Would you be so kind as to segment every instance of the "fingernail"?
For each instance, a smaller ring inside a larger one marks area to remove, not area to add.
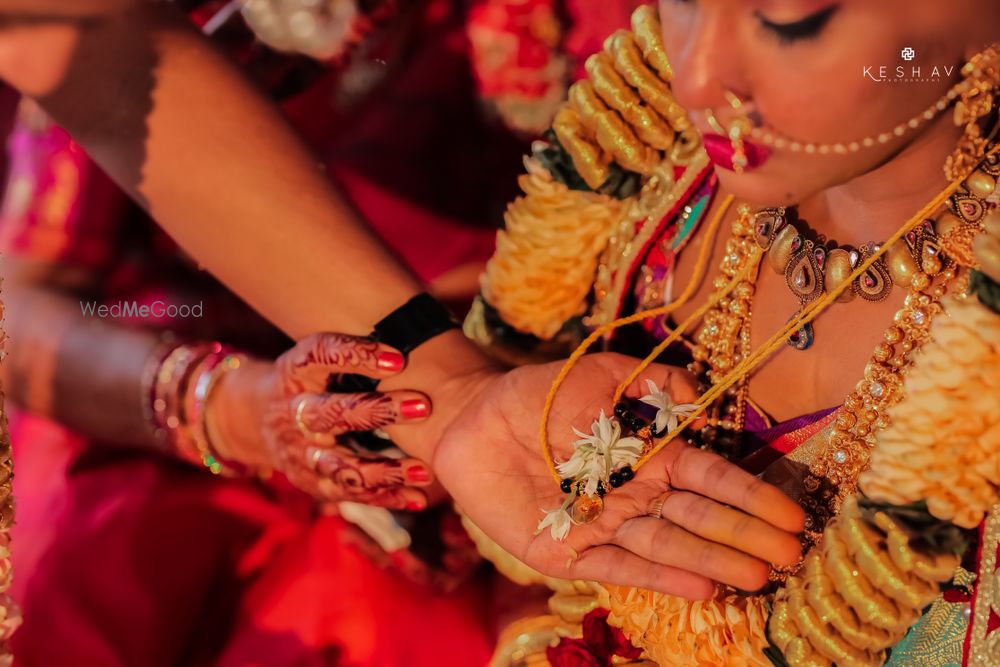
[[[407,476],[410,481],[417,482],[426,482],[430,481],[430,476],[429,471],[421,467],[412,467],[407,470]]]
[[[400,402],[400,413],[405,420],[413,420],[425,418],[430,414],[430,405],[425,399],[411,399]]]
[[[377,355],[377,367],[381,370],[389,372],[398,372],[404,369],[405,363],[405,357],[398,352],[390,350],[380,351]]]
[[[406,504],[406,509],[410,511],[421,511],[425,509],[425,503],[420,501],[412,500]]]

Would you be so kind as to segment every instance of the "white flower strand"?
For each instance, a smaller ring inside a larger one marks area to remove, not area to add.
[[[572,518],[568,510],[574,499],[573,494],[568,494],[567,498],[559,508],[552,510],[542,510],[545,515],[538,525],[535,535],[540,534],[546,527],[550,527],[550,533],[553,540],[562,541],[566,539],[572,525]]]
[[[572,480],[573,488],[577,489],[580,482],[584,482],[582,495],[597,496],[601,483],[608,489],[611,473],[622,468],[634,466],[643,452],[644,442],[636,437],[621,437],[621,425],[615,420],[609,419],[602,409],[598,419],[592,423],[589,436],[573,427],[573,432],[579,438],[573,443],[574,451],[570,458],[556,466],[559,475],[564,479]],[[687,403],[674,403],[672,397],[650,380],[646,380],[650,393],[640,398],[641,402],[657,408],[653,426],[656,433],[663,434],[675,431],[681,419],[685,419],[697,409],[698,405]],[[558,509],[542,510],[544,514],[537,527],[536,536],[548,528],[553,539],[557,541],[566,540],[573,523],[572,507],[577,495],[571,491]]]
[[[677,429],[681,419],[685,419],[699,408],[696,404],[686,403],[676,404],[670,395],[661,389],[651,380],[646,380],[650,393],[640,398],[641,402],[658,409],[653,424],[655,433],[659,435],[671,433]]]

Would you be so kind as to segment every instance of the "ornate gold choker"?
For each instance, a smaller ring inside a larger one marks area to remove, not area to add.
[[[754,237],[757,244],[766,254],[767,262],[775,272],[783,275],[789,288],[801,304],[796,316],[808,305],[824,294],[829,286],[839,286],[852,274],[857,266],[879,251],[882,244],[869,243],[857,248],[832,244],[820,234],[812,241],[801,231],[804,226],[800,220],[792,221],[792,212],[783,207],[762,209],[755,217]],[[941,271],[940,250],[933,224],[930,220],[910,232],[887,253],[853,281],[851,287],[843,292],[837,302],[847,302],[859,297],[868,301],[879,302],[887,299],[895,284],[909,286],[918,272],[933,276]],[[809,322],[789,337],[788,344],[798,350],[808,350],[815,338],[814,326]]]

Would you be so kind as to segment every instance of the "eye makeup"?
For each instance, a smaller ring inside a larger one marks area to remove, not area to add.
[[[770,20],[760,12],[755,12],[756,17],[764,30],[775,37],[782,44],[789,45],[818,38],[828,24],[830,20],[839,9],[840,5],[834,4],[811,14],[802,19],[796,21],[779,23]]]

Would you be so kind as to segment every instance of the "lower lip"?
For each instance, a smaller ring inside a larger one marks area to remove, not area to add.
[[[731,141],[726,137],[716,134],[706,134],[703,138],[704,147],[711,161],[717,165],[731,171],[737,171],[733,162],[735,150]],[[771,153],[769,149],[750,142],[744,141],[744,150],[748,161],[744,171],[754,170],[762,166],[770,157]]]

